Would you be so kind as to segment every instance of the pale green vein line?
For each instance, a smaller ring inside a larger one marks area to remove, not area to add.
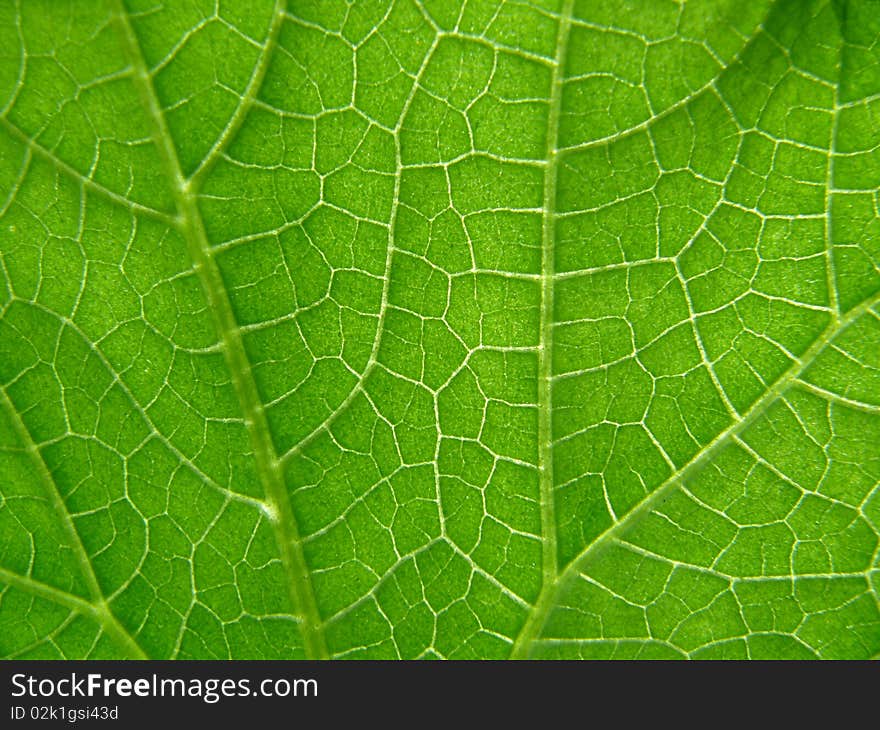
[[[543,623],[542,616],[548,609],[543,605],[552,595],[558,575],[553,460],[552,410],[554,295],[554,277],[555,271],[554,250],[557,186],[559,158],[558,141],[565,66],[574,1],[566,0],[559,23],[555,58],[552,75],[548,123],[546,166],[544,174],[543,200],[541,298],[538,361],[538,458],[542,532],[542,586],[535,609],[529,616],[513,645],[511,652],[511,658],[522,658]]]
[[[844,318],[833,320],[829,326],[774,384],[741,418],[719,434],[694,458],[674,473],[656,489],[630,510],[623,518],[600,534],[575,557],[559,574],[554,584],[545,595],[543,590],[535,609],[515,645],[516,655],[520,657],[527,656],[532,643],[540,640],[540,633],[552,608],[558,604],[558,600],[567,585],[578,576],[601,550],[662,502],[675,487],[688,479],[716,457],[733,439],[756,421],[777,398],[793,385],[800,384],[799,377],[831,340],[880,301],[880,292],[853,308]],[[525,638],[527,628],[531,633]]]
[[[62,496],[59,492],[53,477],[28,429],[4,388],[0,388],[0,401],[7,412],[11,424],[33,466],[35,472],[44,485],[46,494],[55,513],[61,517],[63,528],[69,539],[91,597],[96,601],[104,601],[103,594],[85,548]]]
[[[689,658],[689,654],[670,642],[654,638],[641,640],[620,638],[595,638],[591,639],[541,639],[537,641],[543,646],[560,647],[580,647],[594,645],[605,645],[612,644],[616,647],[625,646],[639,646],[636,656],[627,658],[638,659],[640,654],[644,652],[649,646],[661,646],[677,654],[683,659]]]
[[[326,625],[337,623],[351,614],[365,604],[376,601],[376,594],[389,582],[397,580],[399,567],[408,563],[414,563],[422,555],[428,552],[436,545],[444,543],[445,539],[440,536],[429,541],[412,552],[401,557],[393,564],[386,569],[370,592],[360,597],[349,605],[343,607],[334,614],[327,617]]]
[[[880,405],[869,403],[855,399],[850,398],[835,392],[823,388],[803,379],[798,379],[798,385],[803,388],[823,398],[842,405],[874,415],[880,414]]]
[[[225,128],[193,173],[190,178],[193,187],[197,188],[208,174],[221,154],[238,132],[251,108],[262,85],[272,57],[272,50],[276,45],[278,36],[286,14],[287,6],[286,0],[276,0],[271,23],[263,50],[248,82],[247,86],[238,106]]]
[[[836,153],[836,142],[838,134],[840,112],[839,101],[839,86],[835,86],[833,104],[833,117],[826,173],[825,206],[825,239],[826,272],[829,303],[835,317],[839,316],[840,310],[837,286],[837,279],[834,254],[832,208],[834,196],[835,161]]]
[[[74,321],[39,302],[29,301],[24,304],[54,318],[64,327],[74,333],[98,360],[112,379],[112,383],[119,388],[136,413],[141,417],[156,439],[176,456],[184,466],[201,481],[222,495],[224,499],[238,502],[263,510],[266,506],[264,502],[233,491],[218,483],[203,471],[174,444],[167,435],[163,433],[138,400],[125,381],[121,373],[117,371],[97,344],[93,343]],[[21,337],[25,338],[25,333],[17,329]]]
[[[607,135],[576,144],[563,147],[560,151],[571,152],[583,151],[612,143],[645,130],[689,105],[703,94],[711,90],[716,92],[715,85],[722,73],[732,66],[741,56],[743,50],[739,51],[724,68],[720,68],[715,76],[699,87],[661,111],[653,114],[641,122]]]
[[[99,183],[87,177],[34,140],[17,126],[5,117],[0,116],[0,126],[13,137],[26,146],[35,155],[47,161],[59,171],[65,175],[74,179],[86,189],[97,194],[118,205],[135,213],[158,220],[170,226],[174,226],[177,222],[173,215],[133,201],[105,187]]]
[[[52,506],[54,513],[60,517],[63,531],[66,533],[91,599],[92,603],[82,600],[83,604],[89,606],[89,613],[98,618],[103,625],[110,627],[108,631],[135,655],[144,659],[144,655],[133,638],[119,622],[114,615],[104,595],[84,545],[65,502],[57,487],[54,479],[26,425],[22,420],[18,410],[10,399],[4,388],[0,388],[0,401],[7,412],[13,429],[18,437],[40,480],[44,484],[46,495]],[[21,580],[28,580],[22,576]],[[4,575],[9,571],[3,571]]]
[[[144,659],[148,658],[110,611],[92,604],[80,597],[29,577],[19,575],[0,567],[0,582],[39,598],[55,603],[81,615],[95,620],[106,634],[125,650],[131,659]]]
[[[712,567],[708,567],[694,563],[670,559],[658,552],[617,539],[614,543],[636,554],[656,560],[664,561],[676,567],[681,566],[693,571],[702,573],[708,576],[725,580],[734,588],[740,584],[749,584],[757,582],[769,583],[774,582],[778,583],[785,582],[791,583],[798,581],[839,577],[866,579],[871,569],[863,571],[812,573],[801,573],[790,575],[736,575],[720,571]],[[740,444],[745,443],[737,440]],[[790,480],[783,476],[786,481]]]
[[[33,152],[27,148],[22,156],[22,161],[15,179],[9,187],[7,196],[0,204],[0,219],[4,216],[14,201],[29,171],[31,162],[33,158]]]
[[[402,166],[400,147],[400,130],[418,90],[421,79],[438,44],[438,36],[432,45],[426,52],[421,65],[413,80],[413,85],[407,98],[404,103],[394,130],[395,158],[396,172],[392,200],[392,211],[388,229],[388,239],[379,312],[376,329],[367,363],[362,372],[358,381],[344,399],[318,424],[280,457],[283,465],[300,454],[322,433],[331,427],[334,422],[345,412],[354,400],[364,392],[366,382],[378,364],[378,358],[389,307],[388,297],[390,284],[392,262],[396,248],[394,244],[395,226],[400,206],[400,189]]]
[[[136,84],[146,111],[154,127],[154,138],[175,198],[189,252],[200,280],[223,347],[224,355],[243,414],[260,480],[265,490],[270,516],[287,579],[290,600],[300,618],[305,652],[309,658],[324,658],[328,656],[322,625],[298,528],[284,481],[282,470],[272,439],[264,409],[235,317],[220,271],[212,255],[194,190],[185,178],[137,38],[121,0],[110,0],[113,13],[125,51],[134,70]]]

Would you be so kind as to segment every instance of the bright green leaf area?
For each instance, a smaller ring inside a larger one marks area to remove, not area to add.
[[[872,658],[880,649],[880,0],[423,0],[194,0],[6,0],[0,3],[0,655],[5,657],[302,658]]]

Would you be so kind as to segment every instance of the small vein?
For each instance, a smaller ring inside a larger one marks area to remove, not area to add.
[[[25,146],[34,154],[51,163],[57,170],[74,179],[85,188],[128,210],[157,220],[170,226],[177,226],[177,220],[173,215],[131,200],[117,193],[86,176],[64,161],[52,152],[44,147],[4,116],[0,116],[0,126],[13,137]]]
[[[112,635],[131,651],[134,647],[144,657],[136,641],[117,620],[103,593],[89,557],[69,510],[35,441],[4,388],[0,387],[0,401],[7,412],[12,426],[43,485],[54,512],[60,517],[63,529],[67,535],[89,592],[92,603],[80,599],[82,604],[89,606],[89,613],[100,617],[102,624],[113,625]],[[8,583],[15,582],[9,576],[15,575],[7,571],[1,571],[0,577]],[[20,577],[20,581],[33,582],[30,578]],[[64,592],[55,589],[59,594]]]
[[[367,363],[358,381],[339,405],[319,424],[281,456],[282,463],[286,463],[300,453],[321,433],[330,427],[335,421],[364,390],[365,383],[378,364],[378,356],[388,309],[388,294],[391,276],[391,269],[394,251],[394,229],[399,209],[400,187],[402,164],[399,131],[419,88],[420,81],[437,46],[438,39],[426,52],[420,69],[415,75],[410,93],[403,105],[397,125],[394,130],[396,173],[393,193],[391,221],[388,225],[388,240],[379,315],[375,333]]]
[[[278,36],[286,14],[287,4],[286,0],[276,0],[271,22],[263,49],[245,90],[235,111],[224,129],[190,177],[192,187],[198,188],[213,166],[237,134],[251,109],[259,92],[273,56],[273,51],[277,43]]]
[[[125,648],[131,659],[144,659],[148,658],[141,648],[137,645],[109,610],[94,605],[80,597],[29,577],[19,575],[0,567],[0,582],[37,597],[47,600],[64,607],[78,614],[92,619],[98,622],[104,632]]]
[[[557,53],[553,67],[550,104],[548,118],[547,163],[544,174],[542,237],[541,250],[541,295],[538,364],[538,408],[539,412],[538,435],[538,459],[542,533],[542,585],[536,605],[513,644],[511,658],[525,657],[532,642],[540,630],[546,602],[552,595],[552,589],[558,578],[558,565],[553,462],[553,434],[552,407],[553,370],[554,280],[555,266],[554,255],[557,185],[559,158],[558,142],[563,89],[563,77],[574,6],[573,0],[566,0],[559,23],[557,41]]]
[[[821,387],[803,379],[799,378],[797,382],[798,386],[822,398],[848,407],[853,409],[862,411],[873,415],[880,414],[880,405],[871,403],[848,397]]]
[[[553,607],[558,605],[558,599],[566,587],[582,573],[592,558],[599,554],[603,548],[663,501],[673,489],[698,471],[766,411],[767,407],[793,385],[801,385],[800,376],[820,352],[836,336],[880,301],[880,293],[875,293],[871,298],[864,301],[839,320],[834,320],[807,350],[743,416],[719,434],[690,461],[681,467],[656,489],[637,504],[619,521],[600,534],[575,557],[560,573],[555,583],[548,592],[548,597],[538,602],[536,609],[529,621],[535,628],[528,641],[517,641],[518,653],[525,657],[532,642],[540,640],[540,633]]]
[[[213,257],[193,187],[184,175],[136,35],[121,0],[109,0],[111,9],[123,47],[135,71],[134,78],[142,103],[153,126],[153,136],[176,202],[184,236],[220,339],[224,355],[242,412],[254,455],[256,470],[263,486],[281,559],[288,581],[288,595],[294,609],[302,620],[301,629],[306,655],[311,658],[328,658],[322,623],[303,550],[299,531],[270,432],[265,412],[241,335],[219,268]]]

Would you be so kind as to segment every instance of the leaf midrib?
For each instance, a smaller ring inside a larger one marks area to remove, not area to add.
[[[134,82],[153,130],[153,138],[173,196],[178,215],[178,227],[186,243],[222,345],[222,350],[241,409],[245,425],[254,454],[256,470],[265,493],[265,514],[274,531],[287,581],[287,588],[293,608],[299,618],[305,653],[308,658],[329,658],[322,623],[303,550],[300,533],[284,480],[282,466],[277,454],[251,366],[221,273],[212,253],[197,201],[198,188],[220,148],[217,144],[189,179],[183,172],[140,46],[122,0],[108,0],[126,54],[134,72]],[[266,61],[284,14],[284,2],[278,2],[260,64],[253,74],[245,97],[232,119],[223,139],[228,140],[242,122],[266,69]]]

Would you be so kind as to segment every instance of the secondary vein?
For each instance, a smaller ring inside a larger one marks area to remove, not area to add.
[[[103,593],[87,552],[71,515],[54,479],[26,425],[5,390],[0,387],[0,400],[8,414],[10,422],[37,474],[44,485],[47,497],[54,510],[59,516],[79,566],[90,597],[90,601],[37,581],[27,576],[17,576],[9,571],[0,570],[0,580],[60,604],[96,619],[107,634],[111,636],[135,658],[147,658],[133,637],[122,625],[113,613]]]
[[[224,355],[241,409],[269,509],[269,519],[274,529],[293,607],[302,621],[300,625],[306,655],[311,658],[328,658],[328,653],[309,571],[302,548],[302,541],[284,481],[281,465],[273,443],[264,408],[219,267],[214,259],[197,202],[196,186],[184,175],[138,41],[121,0],[110,0],[123,44],[134,71],[134,78],[145,109],[152,124],[155,143],[171,185],[181,223],[181,229],[220,338]]]
[[[842,319],[833,318],[827,328],[813,343],[765,393],[746,412],[740,420],[736,421],[718,435],[691,460],[666,479],[663,483],[636,505],[620,520],[599,535],[578,554],[558,575],[547,596],[543,594],[529,620],[534,626],[534,632],[519,651],[524,652],[533,641],[537,640],[551,609],[558,604],[558,599],[565,589],[608,544],[663,501],[673,489],[683,483],[707,464],[734,439],[756,421],[776,399],[783,395],[790,387],[802,384],[800,377],[826,346],[857,319],[880,303],[880,294],[876,294],[853,309]]]
[[[566,0],[559,22],[555,57],[552,74],[543,192],[541,295],[538,359],[538,460],[542,533],[542,585],[536,606],[524,625],[512,648],[511,658],[522,658],[526,655],[532,640],[541,628],[544,603],[550,599],[558,576],[556,527],[552,441],[552,367],[555,269],[554,250],[559,149],[558,144],[564,70],[574,4],[573,0]]]
[[[271,51],[277,41],[287,8],[287,0],[276,0],[269,29],[263,50],[250,78],[238,106],[224,129],[190,178],[194,187],[205,179],[222,152],[236,135],[244,122],[262,85],[272,55]]]

